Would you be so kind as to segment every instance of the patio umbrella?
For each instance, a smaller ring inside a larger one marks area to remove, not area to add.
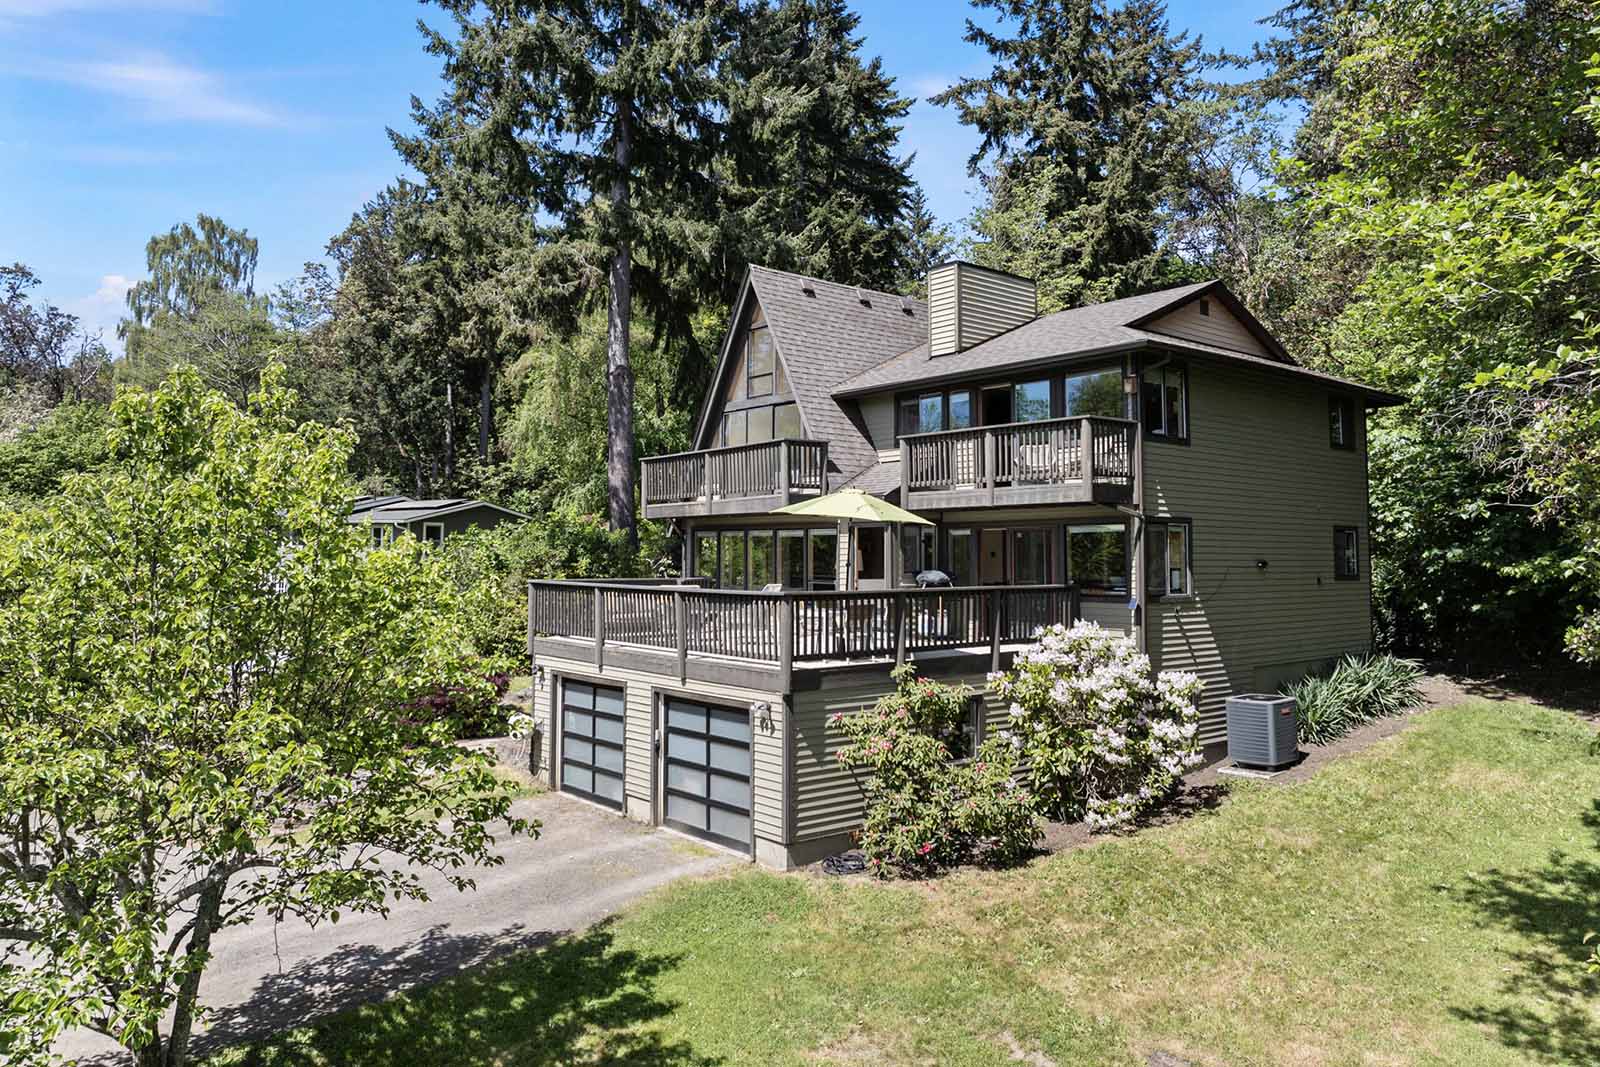
[[[844,488],[828,494],[777,508],[773,513],[818,518],[844,519],[855,522],[933,525],[931,521],[856,488]]]

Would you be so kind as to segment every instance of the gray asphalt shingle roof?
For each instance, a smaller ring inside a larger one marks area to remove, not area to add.
[[[901,487],[901,464],[897,457],[893,460],[881,460],[868,467],[839,488],[858,488],[871,495],[886,499],[898,493]]]
[[[927,338],[928,321],[925,303],[895,294],[866,290],[752,265],[749,278],[768,322],[811,438],[829,441],[829,457],[847,479],[875,463],[877,453],[859,425],[831,394],[844,380],[869,369]]]
[[[899,354],[840,383],[832,392],[837,401],[907,385],[953,380],[1000,368],[1043,362],[1073,355],[1139,347],[1151,342],[1200,354],[1224,357],[1337,384],[1381,403],[1400,402],[1400,397],[1295,364],[1288,357],[1262,356],[1146,330],[1136,325],[1209,289],[1231,302],[1235,299],[1215,281],[1207,281],[1053,313],[1033,320],[956,354],[931,357],[926,338]],[[1240,308],[1241,320],[1249,315]],[[1274,341],[1268,346],[1281,352]]]
[[[382,524],[405,525],[466,510],[485,508],[497,511],[522,519],[528,519],[526,515],[482,501],[466,498],[441,498],[417,500],[401,496],[375,498],[358,498],[352,505],[349,520],[353,522],[369,521]]]

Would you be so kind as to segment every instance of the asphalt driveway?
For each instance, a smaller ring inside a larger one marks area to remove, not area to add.
[[[556,794],[544,794],[517,802],[518,813],[543,822],[540,838],[501,840],[502,866],[478,871],[476,892],[458,893],[437,877],[427,879],[433,900],[396,904],[388,918],[360,915],[314,929],[293,920],[276,926],[269,919],[218,935],[202,989],[202,1001],[216,1010],[197,1037],[197,1052],[280,1030],[342,1007],[381,998],[398,989],[431,982],[507,952],[536,947],[598,921],[651,890],[675,880],[742,862],[737,858]],[[71,1036],[56,1051],[92,1062],[123,1062],[112,1042],[88,1032]]]

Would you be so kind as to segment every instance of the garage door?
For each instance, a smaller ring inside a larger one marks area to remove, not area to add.
[[[598,686],[567,680],[562,686],[561,787],[565,791],[621,810],[624,802],[625,712],[624,691],[620,688]]]
[[[667,698],[665,704],[665,823],[674,828],[747,852],[751,849],[751,733],[749,711]]]

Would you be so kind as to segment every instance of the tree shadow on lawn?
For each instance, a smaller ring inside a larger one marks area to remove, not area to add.
[[[525,932],[515,927],[494,936],[452,936],[433,929],[421,941],[393,951],[350,945],[265,980],[248,1002],[214,1015],[205,1035],[206,1052],[254,1039],[255,1043],[222,1056],[222,1063],[258,1067],[304,1063],[309,1059],[351,1067],[447,1063],[463,1067],[507,1063],[525,1067],[574,1063],[575,1045],[584,1035],[592,1035],[582,1063],[704,1067],[719,1061],[695,1053],[686,1043],[666,1043],[654,1032],[633,1033],[631,1028],[671,1013],[678,1005],[657,995],[655,980],[678,964],[680,957],[616,948],[608,921],[572,937]],[[445,980],[318,1020],[314,1016],[332,1006],[381,997],[419,978]]]
[[[1494,869],[1471,879],[1457,895],[1481,913],[1531,942],[1528,946],[1507,955],[1512,965],[1500,988],[1508,998],[1533,999],[1541,1005],[1538,1009],[1513,1003],[1450,1009],[1456,1017],[1494,1028],[1503,1044],[1546,1062],[1600,1063],[1600,1027],[1595,1023],[1594,1007],[1600,994],[1600,976],[1589,973],[1585,965],[1591,947],[1583,944],[1584,935],[1600,926],[1600,918],[1592,910],[1600,896],[1600,862],[1557,851],[1541,867],[1510,873]],[[1586,826],[1600,833],[1600,800],[1582,817]]]

